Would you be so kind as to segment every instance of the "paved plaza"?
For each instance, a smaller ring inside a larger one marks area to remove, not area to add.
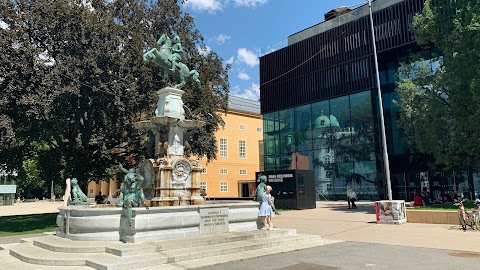
[[[346,202],[317,202],[317,209],[283,211],[278,215],[274,217],[274,226],[278,228],[287,228],[296,229],[298,234],[319,235],[328,242],[324,245],[296,251],[290,251],[280,254],[258,254],[259,258],[248,258],[240,261],[228,262],[220,260],[213,266],[206,266],[200,269],[273,269],[295,270],[372,269],[454,269],[468,267],[475,270],[480,263],[480,254],[475,253],[480,251],[480,231],[469,230],[465,231],[461,230],[460,226],[450,225],[420,224],[409,223],[401,225],[375,224],[374,202],[359,202],[356,210],[347,209]],[[28,214],[30,208],[32,213],[55,212],[60,203],[37,202],[5,207],[0,208],[2,215],[9,215],[17,213]],[[0,245],[13,242],[21,240],[22,236],[8,238],[0,236]],[[171,269],[186,269],[199,267],[201,265],[177,265]],[[64,267],[63,269],[90,269],[82,268]],[[141,269],[163,269],[161,268],[149,267]],[[215,263],[213,258],[209,263]],[[231,260],[236,260],[234,255]]]

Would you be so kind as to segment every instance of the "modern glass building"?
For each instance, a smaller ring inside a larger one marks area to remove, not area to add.
[[[368,6],[364,5],[353,10],[335,9],[324,15],[327,20],[288,37],[288,46],[260,57],[260,82],[261,110],[264,121],[264,171],[278,171],[292,169],[306,169],[314,171],[317,191],[320,199],[345,199],[346,185],[354,185],[361,199],[386,198],[386,182],[384,174],[380,135],[377,89],[375,82],[375,69]],[[403,64],[409,62],[412,54],[421,54],[433,71],[442,55],[434,48],[422,48],[417,45],[410,31],[410,26],[414,15],[422,11],[424,0],[376,0],[372,5],[378,55],[388,150],[394,199],[413,200],[414,191],[427,190],[433,198],[443,191],[456,191],[465,192],[469,190],[465,170],[443,170],[432,166],[432,159],[424,155],[410,153],[406,150],[401,130],[397,126],[399,111],[395,102],[397,96],[395,89],[396,74]],[[474,186],[478,190],[480,186],[479,176],[474,173]]]

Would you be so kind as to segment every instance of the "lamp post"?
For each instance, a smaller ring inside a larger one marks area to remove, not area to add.
[[[391,178],[390,177],[389,163],[386,139],[385,127],[383,110],[383,106],[381,90],[379,74],[377,54],[376,46],[375,41],[376,40],[375,36],[373,20],[372,9],[372,0],[368,0],[370,21],[371,26],[372,40],[374,54],[375,70],[375,74],[378,94],[381,125],[381,130],[382,148],[384,160],[384,169],[386,177],[387,186],[388,200],[392,200]]]

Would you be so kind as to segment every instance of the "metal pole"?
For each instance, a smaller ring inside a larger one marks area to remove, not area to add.
[[[375,41],[376,40],[375,36],[373,20],[372,9],[372,0],[368,0],[369,6],[369,11],[371,28],[373,49],[374,53],[375,69],[375,74],[378,94],[381,125],[382,137],[382,144],[384,160],[384,168],[386,177],[388,198],[390,200],[392,200],[392,194],[390,174],[389,166],[389,162],[387,148],[386,139],[384,118],[383,109],[383,104],[382,99],[380,82],[378,64],[377,53]]]

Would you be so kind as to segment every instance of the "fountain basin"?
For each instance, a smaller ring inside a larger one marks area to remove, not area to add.
[[[148,209],[142,208],[132,208],[131,227],[126,214],[126,209],[105,207],[99,208],[88,206],[77,206],[61,207],[56,222],[59,227],[56,234],[61,237],[76,240],[112,241],[137,242],[187,237],[232,231],[244,231],[257,229],[258,203],[254,202],[235,202],[230,203],[176,206],[152,207]]]

